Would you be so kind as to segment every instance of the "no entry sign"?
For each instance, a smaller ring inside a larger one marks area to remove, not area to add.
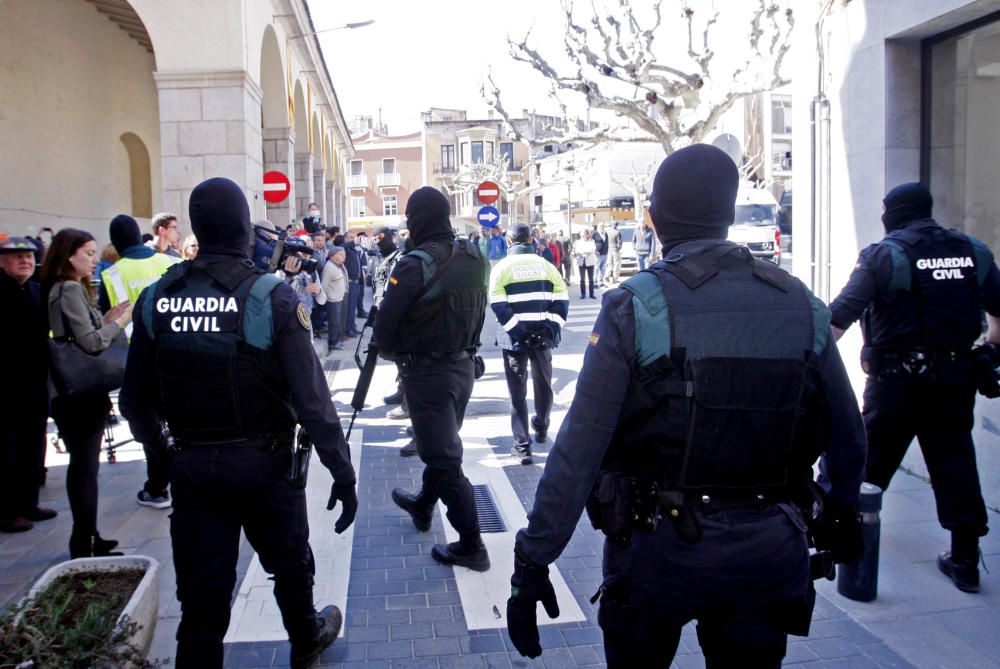
[[[290,182],[287,176],[279,171],[269,171],[263,175],[263,191],[264,199],[270,203],[279,203],[286,199],[290,192]]]
[[[486,205],[492,205],[499,199],[500,191],[498,184],[492,181],[483,181],[477,188],[477,195],[480,201]]]

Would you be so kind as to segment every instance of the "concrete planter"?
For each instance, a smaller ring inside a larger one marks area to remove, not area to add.
[[[77,572],[91,572],[114,571],[120,569],[138,569],[146,572],[120,614],[119,623],[125,617],[138,625],[137,630],[127,641],[146,654],[149,649],[155,629],[158,609],[158,578],[159,562],[151,557],[136,555],[126,556],[100,557],[72,559],[58,564],[47,570],[29,591],[27,598],[31,599],[62,575]]]

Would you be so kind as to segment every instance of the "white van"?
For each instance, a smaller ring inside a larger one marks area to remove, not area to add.
[[[779,265],[781,252],[780,246],[781,234],[778,226],[779,218],[779,204],[770,192],[765,189],[754,188],[748,184],[743,184],[739,190],[736,201],[735,220],[729,231],[728,239],[749,249],[754,257],[768,260]]]

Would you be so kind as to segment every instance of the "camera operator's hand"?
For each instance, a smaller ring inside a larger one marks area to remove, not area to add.
[[[557,618],[560,612],[555,592],[550,580],[548,566],[529,565],[515,553],[515,566],[511,580],[512,590],[507,605],[508,630],[513,643],[522,656],[534,658],[542,654],[537,623],[536,603],[540,601],[550,618]]]
[[[296,274],[300,272],[302,264],[301,258],[293,255],[287,257],[282,267],[285,272],[289,274]]]
[[[306,288],[308,293],[315,295],[320,293],[322,289],[319,283],[309,283]]]
[[[337,534],[341,534],[354,522],[358,506],[358,502],[356,490],[356,483],[344,484],[340,484],[335,482],[332,487],[330,496],[326,508],[329,511],[334,509],[338,501],[342,502],[343,508],[340,516],[336,522],[334,529]]]

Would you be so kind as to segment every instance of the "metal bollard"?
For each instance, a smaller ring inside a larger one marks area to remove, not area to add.
[[[838,569],[837,588],[838,593],[854,601],[869,602],[875,600],[877,595],[880,530],[880,511],[882,507],[882,489],[870,483],[861,483],[859,510],[860,511],[864,544],[864,552],[858,560],[840,565]]]

